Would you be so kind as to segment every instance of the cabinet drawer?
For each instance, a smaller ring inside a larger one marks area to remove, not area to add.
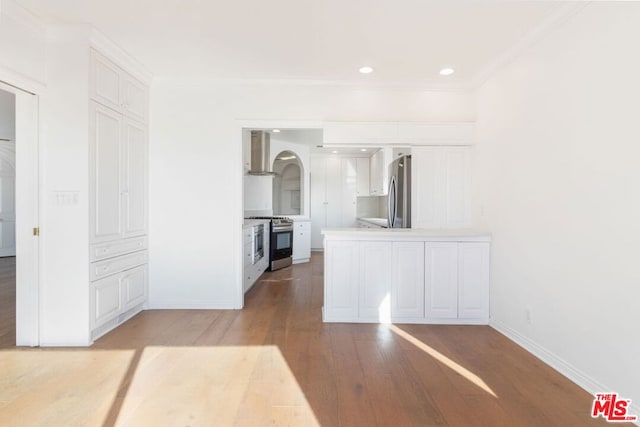
[[[251,265],[252,263],[252,244],[250,243],[244,245],[244,250],[243,254],[244,264],[242,264],[246,267]]]
[[[247,243],[251,243],[253,238],[253,227],[243,228],[243,242],[246,246]]]
[[[91,250],[90,254],[92,262],[110,258],[138,251],[146,249],[148,245],[146,236],[143,237],[121,240],[91,246]]]
[[[90,280],[92,281],[121,272],[128,269],[148,263],[147,262],[148,255],[146,250],[130,254],[93,263],[90,266]]]
[[[305,221],[303,222],[295,222],[294,225],[295,230],[302,231],[302,232],[306,231],[310,231],[311,226],[311,222],[309,221]]]
[[[91,322],[91,329],[98,327],[117,316],[120,312],[121,307],[120,280],[120,276],[116,275],[95,282],[90,285],[90,300]]]

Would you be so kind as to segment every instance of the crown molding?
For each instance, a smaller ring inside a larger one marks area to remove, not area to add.
[[[147,67],[126,51],[115,42],[91,25],[90,36],[90,45],[104,55],[108,57],[146,85],[150,84],[154,77],[152,73]]]
[[[590,2],[581,2],[570,2],[562,6],[555,12],[548,17],[537,26],[527,33],[513,45],[489,63],[473,76],[470,83],[471,88],[477,88],[481,86],[499,70],[511,63],[528,49],[547,35],[551,31],[563,25],[585,8]]]
[[[19,4],[13,0],[0,0],[0,15],[6,16],[26,26],[33,31],[39,33],[44,37],[46,30],[46,23],[39,17],[28,9]]]

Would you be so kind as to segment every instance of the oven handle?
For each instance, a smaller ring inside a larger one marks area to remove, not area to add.
[[[293,231],[293,226],[291,225],[274,225],[271,229],[275,232],[282,232]]]

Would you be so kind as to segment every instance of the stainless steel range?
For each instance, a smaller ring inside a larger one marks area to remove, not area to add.
[[[288,266],[292,264],[293,232],[293,220],[285,217],[251,217],[247,219],[270,219],[270,235],[269,258],[269,270],[274,271]]]

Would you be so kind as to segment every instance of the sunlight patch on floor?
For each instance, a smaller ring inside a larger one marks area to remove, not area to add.
[[[274,425],[313,426],[319,425],[311,408],[280,350],[275,346],[198,347],[146,347],[122,406],[116,425],[154,426],[163,425],[223,425],[227,426]]]
[[[108,414],[135,352],[134,350],[46,350],[35,349],[31,350],[0,350],[0,425],[5,426],[102,425]]]
[[[475,374],[426,344],[395,325],[389,325],[389,328],[396,334],[417,347],[441,363],[459,374],[489,394],[496,398],[498,397],[489,386],[479,377]]]

